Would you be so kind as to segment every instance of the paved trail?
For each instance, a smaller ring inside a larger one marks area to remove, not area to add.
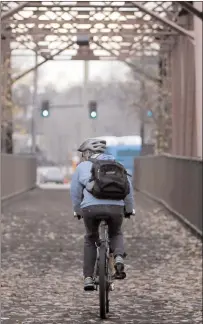
[[[83,242],[83,222],[73,219],[71,205],[68,191],[46,190],[37,189],[5,204],[3,208],[2,227],[2,324],[33,324],[37,323],[50,324],[81,324],[100,323],[98,304],[98,293],[84,293],[83,288],[82,268]],[[116,283],[116,289],[111,295],[111,310],[109,318],[106,322],[110,324],[179,324],[183,323],[194,324],[202,324],[201,317],[202,302],[201,287],[201,242],[190,234],[185,228],[166,211],[140,194],[136,194],[137,208],[137,214],[135,218],[124,222],[125,243],[128,256],[126,261],[127,279],[121,282]]]

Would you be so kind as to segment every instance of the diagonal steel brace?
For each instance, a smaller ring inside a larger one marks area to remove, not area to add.
[[[21,10],[30,3],[29,2],[29,1],[25,2],[22,2],[21,4],[5,13],[1,15],[1,19],[2,21],[7,19],[14,15],[16,13]]]
[[[53,58],[61,53],[70,47],[73,43],[72,41],[69,45],[62,49],[61,49],[55,53],[55,54],[48,57],[46,59],[35,66],[31,68],[28,70],[27,70],[12,80],[12,84],[14,83],[25,76],[26,75],[38,68],[48,61],[53,59]]]
[[[160,79],[153,76],[147,73],[142,69],[133,63],[123,59],[124,60],[119,59],[119,57],[111,50],[106,48],[101,44],[99,42],[95,41],[96,44],[101,48],[105,50],[120,61],[125,63],[126,64],[130,67],[133,68],[134,71],[139,74],[144,76],[146,78],[158,84],[159,84],[160,80]]]

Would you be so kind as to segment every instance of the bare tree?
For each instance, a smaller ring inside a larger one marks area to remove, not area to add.
[[[2,113],[1,127],[2,139],[1,143],[2,151],[10,154],[14,152],[14,138],[15,132],[21,134],[25,134],[29,133],[29,126],[27,118],[26,120],[27,110],[28,106],[32,104],[32,98],[31,89],[29,84],[22,84],[12,85],[12,76],[15,71],[11,66],[11,62],[9,57],[5,57],[7,58],[2,59],[1,66],[0,65],[2,78],[1,87]]]
[[[156,62],[155,60],[154,64],[149,64],[148,65],[146,61],[143,68],[143,61],[137,62],[147,73],[159,78],[160,82],[152,82],[147,79],[142,78],[140,81],[140,92],[139,101],[135,100],[134,105],[134,109],[139,111],[140,116],[143,126],[149,119],[146,114],[151,111],[150,118],[153,122],[153,130],[152,135],[154,139],[155,143],[155,153],[159,154],[163,152],[170,152],[171,146],[171,102],[170,81],[168,75],[166,71],[168,62],[166,62],[163,58]],[[135,79],[137,77],[133,71],[131,73],[131,77]]]
[[[13,108],[11,90],[11,76],[10,59],[8,58],[3,58],[2,62],[1,63],[1,94],[0,92],[2,103],[2,112],[1,127],[1,131],[2,135],[1,138],[1,142],[2,152],[11,153],[13,152],[12,135],[12,127],[13,129],[12,120],[12,112]]]

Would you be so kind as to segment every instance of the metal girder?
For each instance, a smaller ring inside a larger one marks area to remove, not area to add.
[[[187,36],[192,39],[194,39],[194,32],[187,30],[180,26],[174,22],[166,18],[162,17],[154,12],[148,9],[142,5],[138,4],[137,2],[133,2],[131,1],[132,4],[139,9],[149,15],[163,23],[174,30],[185,36]]]
[[[17,7],[12,9],[5,13],[1,15],[1,19],[2,21],[7,19],[14,15],[16,13],[21,10],[30,3],[29,2],[29,1],[25,2],[24,2],[17,6]]]
[[[135,65],[135,64],[124,59],[120,59],[119,56],[116,55],[113,51],[106,48],[101,44],[97,42],[95,42],[98,46],[110,53],[110,54],[116,58],[120,61],[125,63],[126,64],[130,67],[134,69],[135,72],[141,75],[142,75],[151,81],[152,81],[158,84],[161,81],[157,78],[156,78],[153,76],[147,73],[140,68]]]
[[[31,23],[38,24],[36,23],[45,24],[63,24],[68,22],[64,19],[63,19],[60,21],[56,19],[52,19],[51,21],[47,21],[46,19],[42,19],[39,21],[36,16],[36,18],[27,18],[23,20],[27,23]],[[144,23],[142,19],[138,18],[139,19],[133,18],[129,18],[124,22],[122,22],[122,26],[125,26],[129,24],[133,24],[137,23],[138,24],[142,24]],[[80,22],[80,24],[86,24],[90,23],[89,18],[87,17],[85,18],[79,18]],[[12,24],[15,23],[19,23],[19,20],[15,19],[12,19]],[[106,27],[109,23],[108,21],[103,21],[102,24]],[[76,18],[75,17],[71,18],[75,20],[73,21],[76,22]],[[117,23],[116,21],[115,23]]]
[[[148,8],[153,8],[153,12],[159,17],[168,13],[173,20],[175,11],[170,1],[166,5],[162,2],[155,3],[154,6],[149,6],[150,2],[145,2],[143,7],[147,9],[147,14],[141,10],[137,10],[137,3],[133,4],[132,1],[118,2],[114,5],[114,1],[102,2],[77,1],[73,3],[68,1],[64,2],[59,2],[49,1],[48,5],[44,2],[29,1],[29,4],[20,12],[21,17],[16,16],[6,20],[4,26],[6,30],[7,25],[12,29],[12,36],[5,30],[5,35],[11,36],[12,50],[23,50],[23,47],[34,50],[37,43],[39,46],[39,50],[38,54],[42,56],[44,52],[52,56],[52,49],[58,46],[63,42],[75,42],[69,52],[75,53],[70,55],[72,60],[77,59],[83,59],[79,53],[76,55],[78,49],[75,40],[79,33],[92,36],[92,43],[96,45],[96,41],[103,45],[107,52],[107,47],[113,50],[119,60],[123,60],[134,55],[140,56],[144,55],[149,56],[155,56],[168,51],[172,45],[171,41],[173,36],[179,35],[180,29],[164,28],[166,21],[156,21],[152,14],[149,18],[149,12]],[[108,59],[108,54],[98,48],[90,47],[95,59]],[[164,45],[160,48],[160,43],[163,39]],[[109,46],[105,46],[108,42]],[[92,59],[90,54],[89,59]]]
[[[187,10],[189,12],[193,14],[202,20],[203,20],[203,12],[201,12],[198,10],[192,5],[187,1],[177,1],[177,3]]]
[[[61,49],[55,53],[56,54],[50,56],[43,61],[39,63],[35,66],[34,67],[29,69],[30,70],[27,70],[12,80],[12,84],[14,83],[25,76],[26,75],[38,68],[48,61],[53,59],[53,58],[61,53],[67,49],[72,45],[72,43],[65,47],[66,48]]]
[[[134,30],[129,30],[125,30],[121,32],[117,31],[112,31],[104,33],[105,32],[99,31],[95,32],[93,36],[106,36],[110,37],[115,36],[120,36],[124,38],[122,39],[131,39],[138,36],[148,36],[155,37],[174,36],[178,36],[177,32],[168,31],[152,32],[148,32],[138,33]],[[36,28],[33,32],[32,30],[32,36],[45,36],[50,35],[50,31],[49,30],[45,30],[39,29]],[[55,32],[54,30],[53,36],[67,36],[67,31]],[[23,30],[21,31],[15,31],[12,35],[14,40],[16,36],[24,35],[25,33]],[[71,32],[70,37],[80,35],[80,32]],[[7,33],[10,37],[10,33],[5,30],[3,35],[7,36]],[[86,31],[81,32],[81,34],[87,33],[86,32]],[[89,36],[92,36],[91,32],[90,34],[89,32]]]
[[[12,17],[5,22],[5,35],[7,35],[6,27],[10,26],[12,33],[8,34],[11,40],[13,50],[23,50],[23,47],[34,50],[37,43],[39,46],[39,53],[47,52],[51,55],[53,46],[60,46],[56,43],[74,41],[79,34],[91,35],[94,44],[97,40],[105,46],[109,42],[110,48],[117,50],[116,55],[130,57],[134,54],[134,50],[138,56],[146,55],[153,56],[160,54],[160,40],[164,40],[165,47],[162,47],[161,51],[168,51],[171,46],[171,37],[178,35],[177,31],[164,29],[163,23],[155,22],[154,17],[144,17],[148,16],[133,5],[131,1],[119,2],[114,3],[113,1],[105,2],[74,1],[74,3],[66,1],[57,2],[49,1],[48,5],[44,2],[29,1],[29,5],[20,12],[21,17]],[[166,5],[161,2],[157,2],[153,7],[154,12],[165,15],[168,11],[173,19],[174,16],[174,8],[169,1]],[[91,48],[97,59],[103,58],[107,55],[100,53],[96,48]],[[145,6],[151,8],[150,2],[146,2]],[[72,58],[73,60],[78,58],[73,53]],[[78,49],[73,45],[73,51]]]

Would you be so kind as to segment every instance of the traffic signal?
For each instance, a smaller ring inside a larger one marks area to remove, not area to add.
[[[152,111],[150,110],[148,110],[147,113],[147,117],[152,117],[153,115]]]
[[[95,119],[97,118],[97,102],[95,101],[90,101],[89,104],[89,114],[90,118]]]
[[[42,117],[49,117],[49,113],[50,105],[48,100],[43,100],[45,101],[42,101],[41,109],[41,113]]]

